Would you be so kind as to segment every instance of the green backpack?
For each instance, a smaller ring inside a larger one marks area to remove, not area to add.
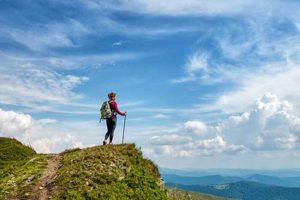
[[[109,101],[104,101],[106,102],[103,102],[101,107],[100,110],[100,123],[101,121],[101,120],[111,118],[113,114],[109,104]]]

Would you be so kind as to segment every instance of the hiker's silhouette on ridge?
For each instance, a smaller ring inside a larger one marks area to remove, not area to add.
[[[114,131],[116,127],[117,123],[117,114],[124,116],[126,116],[127,113],[125,112],[121,112],[118,108],[117,102],[115,101],[116,99],[116,93],[112,92],[108,94],[109,101],[104,102],[101,107],[100,112],[101,110],[101,119],[106,119],[107,131],[105,135],[105,137],[103,141],[103,145],[110,144],[112,143],[114,135]],[[107,141],[108,137],[109,139],[109,144]]]

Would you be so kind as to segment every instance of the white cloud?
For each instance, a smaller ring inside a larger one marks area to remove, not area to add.
[[[30,129],[33,125],[33,120],[31,116],[22,113],[18,113],[13,111],[5,111],[1,109],[0,110],[0,132],[2,136],[6,136],[11,137],[18,136],[24,133]]]
[[[170,80],[171,83],[184,83],[188,82],[195,81],[198,79],[194,74],[190,74],[190,75],[180,78],[175,78]]]
[[[250,110],[237,115],[233,115],[219,124],[214,126],[206,124],[198,120],[188,121],[178,128],[169,134],[152,136],[147,147],[145,152],[149,157],[158,158],[169,156],[176,158],[180,157],[184,158],[204,156],[227,155],[250,154],[257,151],[261,152],[279,150],[291,150],[300,148],[300,118],[294,114],[293,106],[289,102],[281,100],[274,94],[268,93],[260,98],[258,98]],[[184,129],[183,135],[179,135]],[[201,139],[204,135],[205,133],[205,139]]]
[[[118,7],[111,5],[114,9],[122,9],[129,10],[133,12],[145,13],[149,14],[158,15],[165,15],[178,16],[183,15],[181,16],[188,15],[192,16],[195,15],[212,15],[225,14],[240,13],[251,8],[260,4],[256,4],[251,0],[245,0],[223,1],[214,1],[192,0],[182,1],[178,0],[172,1],[168,1],[150,0],[152,1],[142,0],[126,1],[120,0],[122,1],[117,1],[119,6]]]
[[[182,83],[187,82],[194,81],[200,78],[205,78],[205,77],[208,73],[209,69],[208,62],[208,55],[200,51],[198,51],[192,55],[188,60],[184,68],[186,75],[185,77],[173,79],[170,81],[173,83]]]
[[[5,111],[0,108],[0,136],[8,137],[12,137],[16,138],[25,144],[31,145],[37,152],[42,153],[47,153],[60,152],[66,149],[78,147],[80,148],[84,147],[81,141],[76,137],[67,131],[60,134],[61,130],[57,125],[58,121],[54,119],[45,119],[35,120],[29,115],[12,111]]]
[[[244,153],[248,151],[247,147],[241,144],[232,144],[228,142],[221,136],[215,133],[217,128],[208,126],[201,121],[197,120],[198,121],[190,121],[186,122],[183,126],[179,127],[168,134],[152,136],[150,140],[149,139],[149,144],[143,144],[147,146],[145,154],[150,157],[160,157],[169,156],[177,158],[181,157],[183,158],[203,156],[208,156],[230,154],[239,154]],[[202,140],[203,136],[203,130],[204,128],[206,138]],[[197,133],[195,134],[191,134],[191,130]],[[212,132],[208,136],[208,131]],[[199,130],[201,134],[199,136]]]
[[[61,150],[73,148],[81,148],[85,147],[77,138],[69,134],[62,136],[60,136],[58,135],[45,138],[40,138],[35,140],[30,143],[35,150],[40,153],[49,153],[58,152],[58,150]]]
[[[274,141],[279,148],[282,149],[293,149],[296,145],[298,138],[297,136],[293,135],[290,134],[280,138],[279,136],[279,138],[275,138]]]
[[[242,85],[245,81],[249,82],[250,78],[262,75],[272,75],[289,70],[289,66],[294,63],[299,63],[298,57],[300,50],[299,46],[300,42],[300,35],[295,23],[293,20],[283,19],[278,19],[271,16],[265,16],[258,19],[253,17],[249,18],[243,18],[238,21],[225,20],[225,26],[216,26],[215,29],[208,30],[201,34],[195,46],[197,47],[195,51],[191,56],[187,56],[188,60],[184,66],[185,77],[177,79],[172,79],[171,82],[176,83],[182,83],[192,81],[197,81],[203,84],[234,83],[238,86]],[[202,48],[209,41],[215,48]],[[289,27],[286,31],[282,32],[280,28],[283,26]]]
[[[175,147],[171,145],[164,145],[159,147],[153,148],[146,148],[142,149],[142,150],[145,155],[146,156],[151,158],[154,157],[161,157],[166,156],[174,158],[184,158],[193,157],[193,151],[181,149]]]
[[[146,148],[144,153],[148,156],[158,157],[169,156],[173,157],[178,158],[182,157],[183,158],[203,156],[210,156],[224,154],[241,154],[247,152],[247,148],[242,145],[235,145],[227,143],[220,135],[215,137],[203,140],[196,139],[190,140],[190,139],[185,142],[182,141],[178,143],[172,144],[171,142],[163,143],[159,143],[159,146],[155,146],[151,148]]]
[[[118,41],[116,42],[115,42],[111,45],[114,46],[120,46],[124,44],[125,43],[127,42],[125,41]]]
[[[1,34],[8,36],[15,41],[24,45],[30,49],[36,51],[44,51],[49,48],[64,47],[73,47],[76,45],[72,41],[71,37],[83,35],[90,33],[90,30],[78,21],[74,20],[75,19],[70,19],[65,22],[59,23],[53,23],[39,24],[39,26],[32,25],[31,29],[18,29],[14,27],[5,27],[0,33]]]
[[[165,115],[165,114],[160,113],[155,115],[151,118],[158,119],[165,119],[169,118],[169,115]]]
[[[223,123],[221,126],[221,133],[226,140],[234,144],[241,144],[246,146],[255,150],[265,150],[288,149],[299,148],[299,138],[300,134],[299,130],[300,120],[298,116],[294,114],[293,108],[289,102],[280,100],[276,95],[269,93],[258,99],[249,111],[237,116],[231,116],[228,121]]]
[[[133,53],[121,53],[102,55],[97,55],[59,56],[44,56],[40,57],[32,56],[33,57],[25,56],[13,55],[9,53],[0,52],[0,57],[1,61],[0,68],[0,104],[13,105],[22,107],[23,111],[32,113],[33,112],[51,112],[62,113],[85,114],[96,114],[97,105],[93,105],[94,111],[83,109],[83,104],[75,103],[83,99],[83,95],[73,90],[78,86],[84,84],[90,79],[85,76],[81,76],[66,73],[56,72],[56,69],[69,69],[80,69],[92,67],[102,67],[102,65],[117,61],[137,58]],[[89,108],[93,108],[90,104]]]
[[[248,75],[248,77],[244,77],[240,79],[240,86],[238,89],[228,92],[220,97],[217,101],[215,106],[227,112],[240,112],[248,108],[252,104],[252,100],[269,92],[276,94],[281,98],[287,99],[294,104],[298,105],[298,101],[300,98],[300,94],[295,86],[300,84],[300,68],[297,66],[290,66],[287,70],[282,72],[276,73],[270,73],[262,74],[264,73]]]
[[[196,52],[189,60],[186,66],[185,67],[187,72],[189,73],[193,73],[201,71],[207,71],[208,69],[208,57],[207,55],[202,53],[203,52]]]
[[[295,86],[300,84],[300,78],[299,58],[300,50],[299,46],[300,42],[300,35],[293,20],[279,19],[268,16],[258,20],[255,18],[247,18],[224,27],[218,26],[217,32],[209,31],[206,36],[201,36],[199,40],[199,46],[192,55],[196,56],[207,55],[205,63],[210,63],[204,70],[200,68],[193,73],[187,73],[187,68],[190,64],[189,59],[184,66],[186,77],[170,80],[174,83],[182,83],[194,81],[200,83],[199,87],[209,84],[218,87],[222,84],[228,86],[225,90],[217,95],[215,102],[207,105],[202,105],[202,109],[221,110],[227,113],[233,113],[242,112],[250,107],[254,99],[269,92],[276,94],[281,98],[287,99],[297,107],[299,107],[300,94]],[[203,49],[201,42],[203,37],[212,41],[218,51],[211,53],[211,49]],[[288,31],[280,31],[282,26],[290,27]],[[218,56],[213,56],[216,52]]]
[[[209,127],[203,122],[199,120],[194,120],[192,121],[188,121],[184,123],[184,129],[188,132],[194,133],[195,134],[201,136],[205,135],[208,131]]]
[[[198,149],[200,155],[210,156],[212,155],[224,153],[227,154],[234,154],[243,153],[247,150],[246,149],[243,145],[237,145],[229,144],[220,136],[216,136],[216,137],[204,140],[196,141],[193,148],[197,148],[197,151]]]
[[[190,137],[186,136],[182,136],[174,134],[169,135],[153,136],[150,139],[150,144],[157,145],[177,145],[184,144],[192,140]]]
[[[214,149],[219,151],[223,151],[223,150],[226,146],[227,145],[223,138],[220,136],[215,136],[217,137],[213,138],[210,139],[197,141],[197,145],[196,148],[210,149]]]
[[[115,63],[121,61],[135,59],[143,55],[130,52],[124,52],[122,53],[100,54],[86,55],[66,56],[62,56],[58,55],[53,57],[49,57],[43,58],[43,63],[53,68],[75,69],[96,68],[102,68],[102,67],[115,65]]]
[[[24,65],[24,64],[16,68],[5,68],[5,66],[0,66],[0,91],[1,95],[0,99],[0,103],[5,104],[9,104],[26,106],[31,103],[45,103],[49,102],[62,103],[66,103],[81,97],[80,95],[73,92],[72,90],[78,85],[82,84],[88,80],[88,78],[83,76],[82,77],[71,75],[63,75],[55,72],[46,68],[41,68],[31,65]]]
[[[103,1],[93,0],[89,1],[79,0],[82,5],[89,9],[102,11],[105,9],[129,11],[131,12],[138,13],[156,15],[179,16],[197,16],[210,15],[208,16],[217,15],[254,15],[259,14],[268,15],[283,16],[296,17],[297,15],[291,13],[295,13],[299,10],[300,4],[296,1],[280,1],[268,0],[264,1],[246,0],[222,0],[224,1],[214,0],[209,1],[201,0],[188,0],[184,1],[176,0],[169,1],[149,0],[135,0],[129,1],[123,0]]]

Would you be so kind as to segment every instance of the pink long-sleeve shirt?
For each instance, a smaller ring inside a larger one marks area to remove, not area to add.
[[[120,111],[118,108],[118,106],[116,102],[114,101],[109,101],[109,103],[111,107],[111,109],[119,114],[124,116],[125,114],[125,113]],[[115,115],[113,115],[113,118],[117,116]]]

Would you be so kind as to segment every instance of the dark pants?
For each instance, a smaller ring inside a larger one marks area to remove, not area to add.
[[[114,131],[116,127],[117,122],[117,118],[115,117],[116,118],[112,118],[106,119],[107,128],[107,132],[105,136],[105,140],[109,139],[107,138],[109,137],[110,144],[112,142],[114,134]]]

